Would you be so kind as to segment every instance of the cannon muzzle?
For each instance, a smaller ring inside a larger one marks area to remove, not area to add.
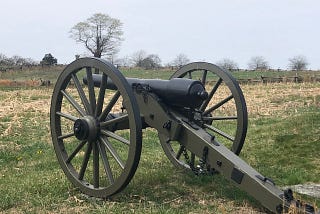
[[[149,89],[149,91],[154,93],[162,99],[169,105],[173,106],[195,108],[199,107],[208,97],[208,94],[205,89],[203,85],[200,81],[188,79],[180,78],[174,78],[169,80],[151,79],[125,78],[131,87],[143,86]],[[102,75],[97,74],[93,74],[93,83],[95,87],[100,87],[102,79]],[[107,78],[107,89],[117,90],[117,88],[111,79]],[[86,77],[82,79],[86,85],[88,81]]]

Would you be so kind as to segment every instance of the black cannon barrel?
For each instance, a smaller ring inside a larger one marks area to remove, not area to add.
[[[180,78],[174,78],[169,80],[151,79],[126,78],[130,86],[135,86],[139,85],[146,86],[154,93],[158,95],[166,104],[174,106],[183,107],[195,108],[199,107],[208,96],[203,85],[200,81],[188,79]],[[102,75],[97,74],[93,74],[93,82],[95,87],[100,87],[102,79]],[[107,89],[116,90],[118,89],[114,84],[111,79],[107,78]],[[82,81],[87,85],[87,79],[85,76]]]

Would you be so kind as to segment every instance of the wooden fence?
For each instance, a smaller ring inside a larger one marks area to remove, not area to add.
[[[259,78],[246,78],[248,79],[241,78],[237,79],[240,84],[247,84],[266,83],[289,83],[289,82],[293,83],[312,82],[320,82],[320,75],[314,75],[308,78],[296,75],[294,76],[290,76],[276,77],[272,77],[262,76]]]

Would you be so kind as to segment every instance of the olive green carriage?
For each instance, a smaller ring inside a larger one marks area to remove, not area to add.
[[[139,163],[142,144],[142,130],[148,127],[156,129],[165,154],[174,165],[185,170],[191,170],[197,174],[217,172],[222,174],[233,183],[253,196],[272,212],[281,213],[287,210],[292,203],[300,210],[309,213],[316,213],[311,205],[301,203],[293,198],[291,190],[282,191],[276,187],[273,181],[259,173],[238,157],[241,150],[246,136],[248,119],[245,99],[237,82],[229,72],[213,64],[202,62],[191,63],[182,67],[171,76],[170,80],[153,80],[125,78],[118,69],[106,61],[98,58],[81,58],[68,65],[58,78],[53,92],[50,112],[51,132],[54,147],[59,163],[69,180],[84,193],[96,197],[106,198],[118,193],[126,187],[134,175]]]

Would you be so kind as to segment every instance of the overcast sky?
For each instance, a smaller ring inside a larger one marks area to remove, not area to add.
[[[104,13],[123,21],[124,38],[119,57],[129,56],[139,50],[144,50],[150,54],[158,54],[164,64],[171,61],[180,53],[186,54],[191,61],[208,61],[214,63],[224,58],[229,58],[238,63],[241,68],[246,68],[251,56],[263,56],[273,68],[287,68],[289,58],[298,55],[304,55],[310,64],[309,69],[320,69],[320,0],[182,0],[58,0],[51,1],[43,0],[14,0],[6,1],[2,0],[0,7],[0,52],[8,56],[18,55],[32,58],[40,62],[45,53],[51,53],[57,58],[59,63],[70,63],[74,58],[75,54],[84,54],[86,50],[69,37],[69,30],[77,23],[85,20],[95,13]]]

